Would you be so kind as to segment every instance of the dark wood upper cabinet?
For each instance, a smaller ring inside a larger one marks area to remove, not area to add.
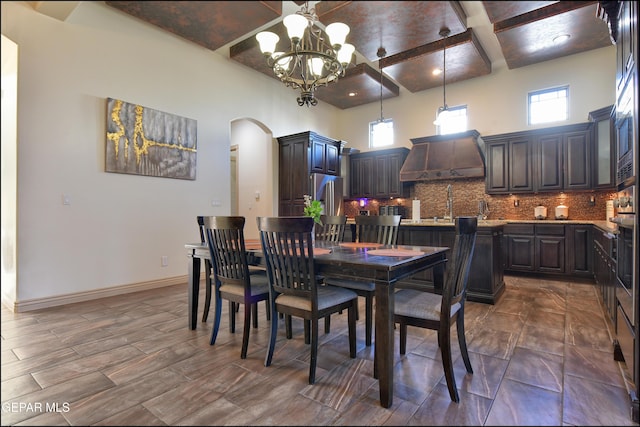
[[[493,194],[588,190],[592,188],[592,123],[570,125],[484,137],[486,152],[486,193]]]
[[[615,106],[612,105],[593,111],[589,113],[589,120],[593,123],[592,144],[592,186],[596,189],[611,189],[615,187],[615,170],[616,166],[615,147],[616,134],[615,127]]]
[[[285,216],[298,215],[303,215],[305,194],[311,194],[311,173],[324,173],[330,175],[340,175],[340,154],[342,142],[309,131],[277,138],[279,145],[279,182],[278,186],[279,196],[279,215]]]
[[[491,194],[497,194],[527,192],[533,191],[533,176],[532,149],[531,136],[523,132],[492,136],[484,138],[486,154],[486,193]]]
[[[408,197],[409,191],[409,184],[400,181],[400,170],[409,152],[409,148],[404,147],[372,151],[350,155],[351,185],[351,191],[350,193],[352,198],[377,198]]]

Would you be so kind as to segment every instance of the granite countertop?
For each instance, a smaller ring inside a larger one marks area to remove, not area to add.
[[[525,224],[529,223],[534,224],[563,224],[592,225],[596,226],[604,231],[617,233],[617,225],[604,220],[556,220],[552,219],[548,220],[508,220],[494,220],[490,219],[488,220],[480,220],[478,223],[478,227],[494,227],[509,224]],[[450,221],[446,221],[440,218],[436,221],[432,218],[425,218],[420,220],[420,222],[415,222],[411,219],[405,219],[401,220],[401,226],[454,226],[454,223]]]

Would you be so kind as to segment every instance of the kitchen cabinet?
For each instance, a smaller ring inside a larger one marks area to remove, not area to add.
[[[532,148],[530,136],[523,133],[516,133],[503,137],[490,137],[484,138],[486,153],[486,193],[491,194],[517,193],[533,191]]]
[[[486,166],[487,170],[485,185],[487,194],[502,194],[544,192],[551,191],[582,191],[592,189],[592,125],[588,122],[578,124],[483,137],[486,150]]]
[[[565,226],[567,243],[566,260],[566,273],[573,276],[581,276],[587,278],[593,278],[593,252],[592,248],[593,236],[593,228],[591,225],[571,224]]]
[[[504,267],[502,257],[503,225],[496,226],[478,226],[475,248],[470,268],[467,300],[484,303],[495,304],[505,289],[504,280]],[[455,229],[453,225],[434,226],[406,225],[401,225],[399,231],[398,244],[453,247],[455,240]],[[432,271],[426,270],[398,283],[398,287],[417,287],[429,289],[440,293],[441,289],[434,289]]]
[[[594,160],[592,166],[592,185],[594,189],[611,189],[615,188],[615,142],[616,138],[615,129],[615,107],[613,105],[589,112],[589,120],[594,124],[592,125],[593,131],[592,136],[593,140],[592,157]]]
[[[547,274],[569,275],[573,277],[593,278],[594,270],[594,261],[592,248],[593,242],[593,227],[589,224],[569,224],[547,223],[542,221],[527,223],[509,223],[504,226],[504,250],[505,270],[512,272],[521,272]]]
[[[595,228],[592,242],[593,248],[592,252],[594,260],[593,271],[593,275],[599,290],[602,301],[612,325],[616,325],[616,310],[617,302],[615,293],[616,281],[616,275],[615,242],[614,237],[611,233]]]
[[[351,174],[350,179],[351,184],[350,193],[352,198],[375,198],[408,197],[409,189],[409,185],[400,181],[400,170],[409,152],[408,148],[402,147],[384,150],[379,150],[362,153],[357,153],[350,156],[350,170]]]
[[[300,133],[277,138],[279,146],[278,199],[279,199],[278,210],[280,216],[303,215],[305,194],[311,194],[311,187],[310,173],[323,173],[331,175],[339,175],[340,169],[340,153],[342,142],[338,140],[334,140],[310,131]]]
[[[506,224],[504,230],[506,270],[513,271],[521,271],[535,273],[541,273],[566,274],[565,224],[541,224],[525,223],[523,224]]]
[[[507,224],[504,228],[504,233],[505,249],[503,254],[506,261],[505,270],[535,272],[535,249],[534,228],[534,224]]]

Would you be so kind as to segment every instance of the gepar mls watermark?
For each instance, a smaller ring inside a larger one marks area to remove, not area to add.
[[[31,413],[35,414],[55,412],[60,413],[66,413],[70,411],[70,404],[67,402],[23,402],[15,401],[11,402],[2,402],[2,413]]]

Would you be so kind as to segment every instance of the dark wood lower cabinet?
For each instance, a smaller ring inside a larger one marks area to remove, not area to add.
[[[542,223],[510,223],[505,225],[504,232],[505,249],[504,253],[505,265],[505,270],[509,272],[521,272],[564,275],[592,279],[594,274],[593,267],[592,232],[593,226],[588,224],[556,224]]]
[[[467,300],[484,303],[495,304],[505,290],[504,279],[504,269],[502,248],[503,238],[503,225],[493,226],[479,226],[473,258],[471,263],[467,295]],[[453,225],[434,226],[400,225],[398,244],[453,247],[455,239],[455,230]],[[398,287],[420,287],[429,289],[440,293],[442,289],[434,289],[431,270],[427,270],[399,283]]]

